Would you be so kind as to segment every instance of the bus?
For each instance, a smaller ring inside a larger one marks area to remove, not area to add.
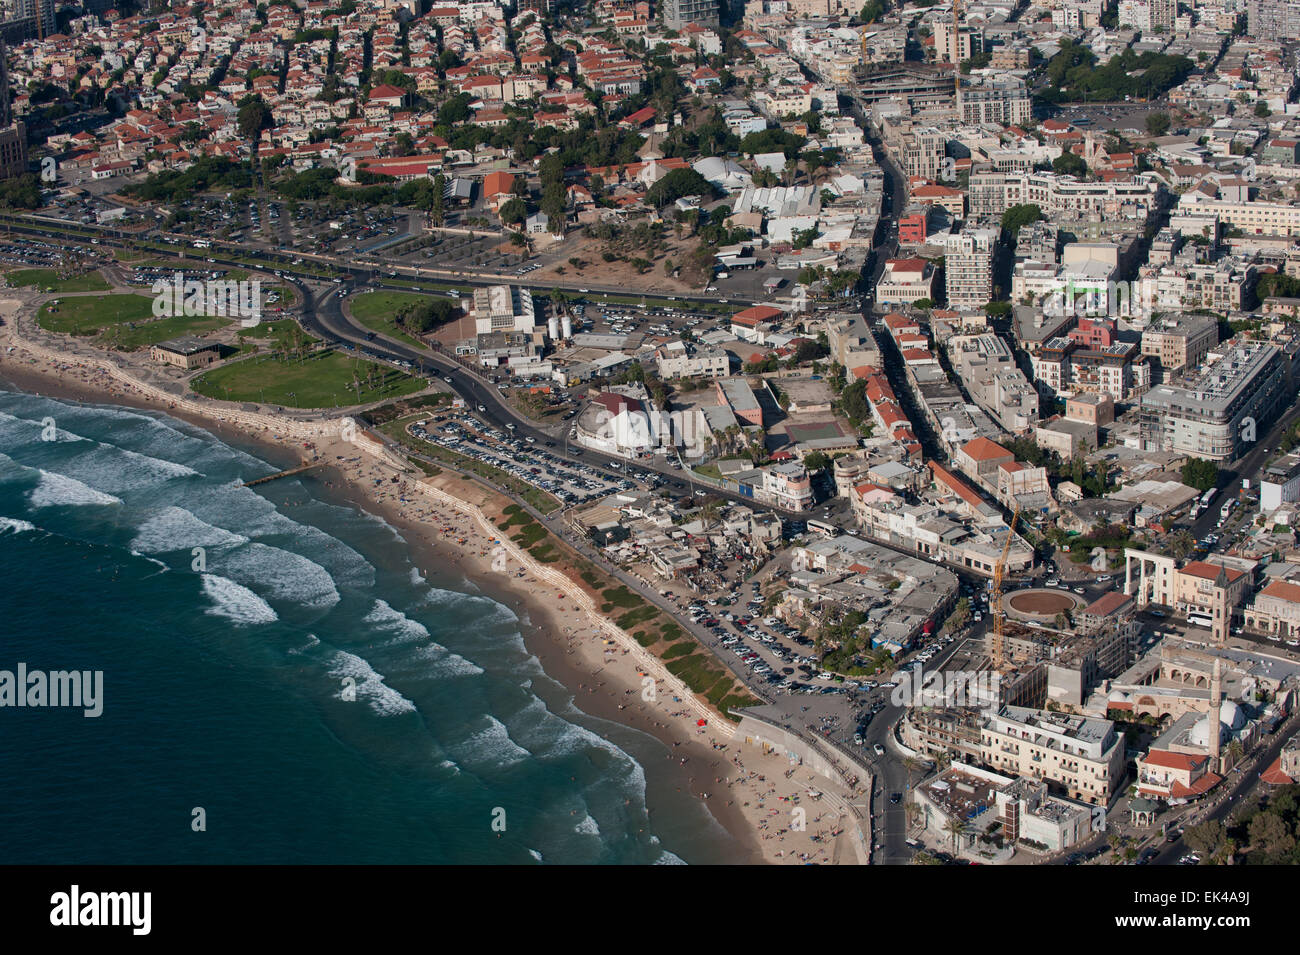
[[[1209,508],[1213,501],[1217,493],[1217,488],[1211,488],[1204,493],[1200,500],[1200,506],[1203,510]]]
[[[1202,611],[1193,611],[1187,614],[1187,621],[1189,626],[1195,626],[1209,628],[1212,626],[1213,620],[1210,614]]]
[[[806,525],[809,530],[827,538],[832,538],[838,536],[840,530],[833,525],[827,522],[816,520],[807,520]]]
[[[1220,513],[1220,525],[1226,522],[1232,511],[1237,503],[1235,499],[1229,499],[1223,506]]]

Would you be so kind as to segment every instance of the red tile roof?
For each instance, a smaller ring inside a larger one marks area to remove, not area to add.
[[[1260,591],[1260,596],[1266,596],[1278,598],[1289,602],[1300,603],[1300,585],[1281,580],[1272,582]]]
[[[1181,573],[1213,581],[1218,577],[1221,569],[1226,572],[1227,580],[1231,583],[1244,576],[1244,572],[1204,561],[1193,561],[1181,569]]]
[[[968,442],[961,450],[973,460],[978,462],[991,461],[1007,457],[1015,458],[1010,452],[994,442],[984,437],[977,437]]]
[[[983,502],[979,495],[954,474],[935,461],[930,461],[926,463],[931,469],[936,481],[945,485],[966,503],[974,508],[980,506]]]
[[[1261,775],[1261,780],[1265,783],[1271,785],[1290,785],[1296,781],[1281,770],[1281,757],[1279,756]]]
[[[731,320],[733,324],[747,325],[751,327],[761,322],[770,321],[784,314],[782,310],[773,306],[755,305],[732,316]]]

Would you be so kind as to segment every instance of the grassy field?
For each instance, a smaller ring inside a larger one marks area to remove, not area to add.
[[[59,300],[57,305],[50,303],[43,306],[38,314],[38,324],[46,330],[59,333],[82,336],[96,335],[108,328],[123,323],[141,323],[153,320],[152,296],[122,294]]]
[[[11,287],[33,287],[58,293],[106,291],[112,287],[97,271],[62,279],[56,269],[31,268],[15,270],[8,273],[7,278]]]
[[[206,373],[192,381],[193,390],[208,397],[238,401],[261,402],[301,408],[328,408],[349,406],[409,395],[426,387],[425,381],[376,363],[347,357],[341,353],[326,350],[313,353],[303,359],[259,356],[234,362]],[[359,391],[353,387],[354,378],[359,384]]]
[[[304,345],[312,345],[317,343],[318,339],[304,333],[292,319],[282,319],[274,321],[264,321],[250,328],[240,330],[239,337],[242,342],[246,342],[245,350],[253,350],[254,346],[264,344],[273,349],[285,349],[293,346],[295,339],[295,329]],[[254,342],[245,341],[252,338]]]
[[[217,317],[180,315],[174,317],[134,323],[134,328],[127,324],[112,325],[101,334],[99,341],[106,345],[127,351],[186,335],[201,335],[225,326],[231,319]]]
[[[425,347],[423,343],[404,331],[395,321],[395,315],[404,306],[418,304],[428,297],[417,293],[381,290],[362,293],[349,301],[349,307],[352,314],[360,323],[370,330],[419,347]]]

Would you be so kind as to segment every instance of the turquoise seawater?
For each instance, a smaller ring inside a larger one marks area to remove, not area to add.
[[[517,615],[449,568],[419,566],[401,534],[304,476],[246,489],[238,484],[286,465],[165,415],[0,391],[0,669],[103,671],[103,714],[89,719],[78,709],[0,707],[0,858],[11,863],[712,863],[737,859],[739,848],[701,806],[643,768],[671,764],[662,745],[644,734],[582,714],[526,647]]]

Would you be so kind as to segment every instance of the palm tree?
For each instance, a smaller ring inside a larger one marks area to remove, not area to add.
[[[954,852],[958,851],[958,846],[960,838],[969,830],[969,825],[963,820],[952,816],[944,826],[945,831],[951,834],[952,838],[952,843]]]
[[[1244,749],[1241,742],[1237,739],[1232,739],[1227,748],[1227,753],[1231,760],[1234,766],[1240,762],[1244,753]]]
[[[903,760],[908,778],[907,789],[909,794],[913,786],[914,777],[921,768],[920,762],[913,756],[909,755]]]

